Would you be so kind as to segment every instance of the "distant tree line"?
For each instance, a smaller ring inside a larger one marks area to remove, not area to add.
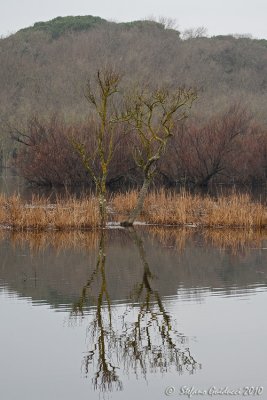
[[[194,186],[206,186],[211,183],[242,184],[253,185],[266,183],[267,177],[267,131],[256,123],[247,109],[238,104],[234,104],[224,111],[204,120],[196,117],[187,120],[182,123],[175,124],[173,137],[159,161],[154,179],[154,184],[169,187],[181,185]],[[14,139],[24,144],[20,148],[14,160],[15,165],[19,168],[21,174],[32,184],[57,186],[62,185],[93,185],[92,178],[84,166],[79,155],[73,147],[69,139],[71,136],[84,145],[87,154],[94,154],[96,145],[94,132],[97,128],[97,121],[93,118],[89,118],[80,122],[67,122],[59,115],[55,114],[47,118],[35,116],[29,119],[25,131],[12,133]],[[114,135],[115,144],[113,157],[107,175],[107,187],[111,189],[131,187],[140,185],[143,179],[140,169],[136,166],[134,149],[137,145],[137,136],[124,135],[125,129],[122,123],[117,125]]]

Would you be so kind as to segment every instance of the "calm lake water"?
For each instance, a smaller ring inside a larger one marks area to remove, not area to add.
[[[164,399],[166,388],[170,398],[189,399],[189,392],[184,395],[187,387],[193,399],[217,399],[242,398],[247,386],[257,394],[247,397],[267,399],[266,354],[267,321],[264,310],[267,302],[267,235],[262,233],[233,231],[196,232],[191,230],[141,228],[136,230],[108,230],[104,232],[32,234],[0,232],[0,341],[1,345],[0,374],[1,400],[78,400],[103,398],[116,399]],[[220,395],[213,392],[229,387],[229,391],[240,391],[240,395]],[[210,391],[209,394],[195,394],[195,390]]]

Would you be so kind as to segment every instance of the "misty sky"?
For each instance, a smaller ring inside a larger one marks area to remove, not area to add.
[[[35,22],[48,20],[58,16],[75,15],[93,15],[117,21],[130,21],[138,19],[143,19],[152,16],[157,17],[162,16],[174,18],[177,20],[179,30],[183,30],[189,28],[203,26],[207,28],[209,35],[225,34],[232,33],[251,34],[257,38],[267,38],[267,25],[266,21],[267,11],[267,0],[261,0],[150,0],[58,0],[0,0],[0,35],[5,35],[13,33],[21,28],[29,26]]]

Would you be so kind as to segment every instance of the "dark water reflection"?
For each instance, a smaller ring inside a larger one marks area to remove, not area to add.
[[[89,194],[93,191],[93,187],[82,186],[74,187],[63,186],[54,187],[29,185],[22,177],[18,175],[15,169],[8,168],[0,170],[0,194],[2,193],[8,195],[19,194],[24,199],[30,201],[33,195],[48,197],[53,201],[59,196],[63,198],[66,196],[73,195],[79,197]],[[234,185],[213,184],[207,187],[186,187],[186,191],[187,191],[194,195],[194,194],[204,196],[208,195],[212,197],[217,198],[223,195],[230,195],[234,193],[249,194],[252,200],[259,201],[266,205],[267,201],[267,185],[256,186]],[[177,192],[184,191],[184,187],[176,187]],[[119,189],[129,191],[130,187],[125,188]]]
[[[115,398],[135,398],[139,396],[157,399],[163,399],[166,386],[174,386],[178,392],[180,387],[186,385],[204,389],[213,386],[229,386],[234,389],[240,386],[252,385],[264,386],[264,381],[267,323],[263,316],[267,297],[267,235],[259,232],[223,231],[195,232],[191,230],[163,229],[121,230],[81,233],[1,233],[0,244],[0,312],[1,321],[0,340],[4,345],[0,365],[0,380],[4,399],[45,399],[98,398],[100,392]]]
[[[28,184],[21,176],[17,175],[15,170],[9,168],[0,170],[0,194],[4,194],[10,196],[19,194],[21,198],[27,201],[31,201],[33,196],[38,196],[46,198],[49,198],[52,203],[58,197],[62,197],[60,198],[69,197],[70,195],[74,195],[77,197],[81,197],[92,192],[92,188],[79,186],[80,187],[68,187],[63,185],[58,187],[42,186],[37,186]]]

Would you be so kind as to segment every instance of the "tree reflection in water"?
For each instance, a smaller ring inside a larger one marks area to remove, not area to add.
[[[101,232],[98,255],[96,266],[84,287],[82,289],[80,297],[73,307],[72,316],[83,316],[85,306],[89,298],[93,299],[95,308],[93,318],[87,329],[87,337],[89,350],[83,358],[82,369],[85,377],[92,373],[93,388],[102,392],[124,389],[118,373],[119,370],[126,374],[134,373],[137,377],[141,375],[145,380],[148,372],[158,372],[165,373],[174,369],[180,374],[186,372],[191,374],[201,367],[195,360],[186,346],[187,338],[174,328],[174,322],[166,311],[159,294],[153,287],[154,278],[147,261],[143,240],[132,227],[129,233],[138,250],[143,270],[142,278],[129,295],[131,302],[124,308],[122,314],[115,315],[117,307],[112,307],[107,286],[106,273],[105,231]],[[96,289],[97,297],[92,296]]]
[[[93,283],[98,280],[100,284],[97,291],[97,297],[95,298],[91,295],[96,306],[95,315],[87,330],[88,338],[91,348],[87,353],[83,360],[82,368],[86,377],[88,376],[90,364],[95,372],[93,379],[94,389],[102,391],[122,390],[122,383],[118,376],[116,371],[119,367],[114,365],[113,359],[118,351],[116,340],[116,334],[112,324],[112,309],[109,294],[107,289],[106,274],[105,232],[101,230],[101,236],[99,244],[98,256],[96,266],[86,284],[83,288],[79,300],[73,305],[73,315],[83,315],[86,302]]]

